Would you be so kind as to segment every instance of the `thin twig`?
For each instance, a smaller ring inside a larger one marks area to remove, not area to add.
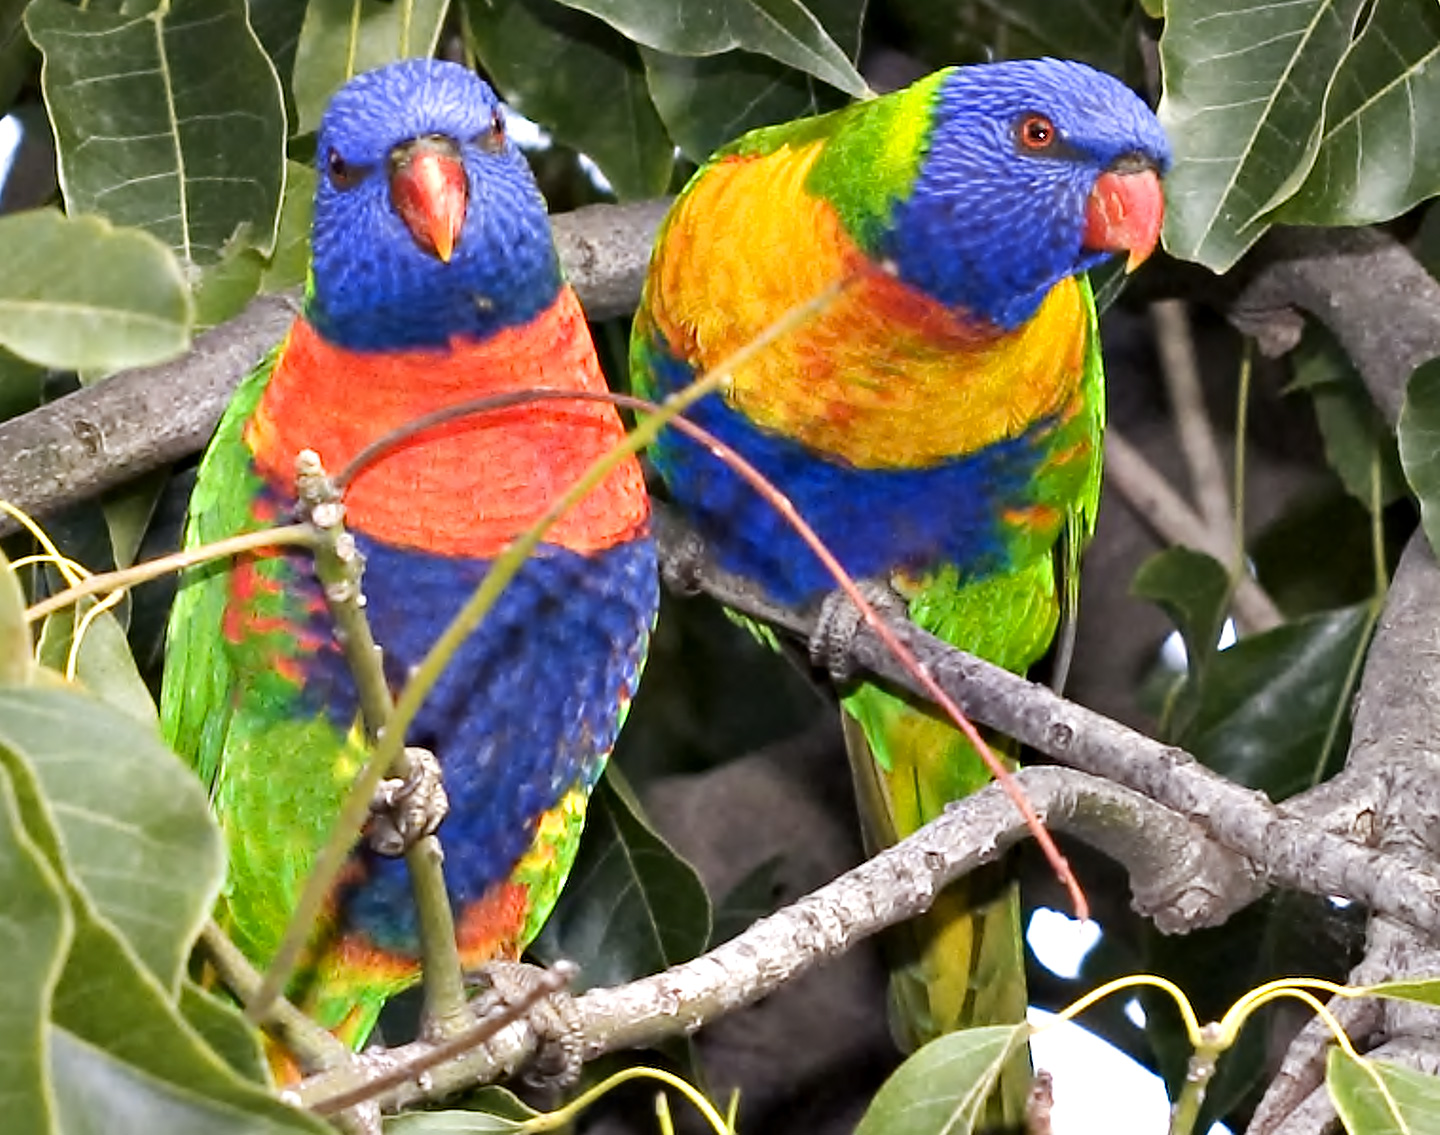
[[[1169,483],[1120,432],[1112,427],[1107,430],[1105,440],[1105,474],[1108,482],[1143,520],[1165,541],[1204,552],[1223,564],[1229,563],[1233,551],[1227,539],[1218,537],[1208,529],[1197,515]],[[1232,600],[1237,619],[1252,632],[1268,630],[1285,622],[1278,606],[1247,572],[1237,579]]]
[[[91,575],[79,583],[34,604],[26,610],[26,622],[35,622],[88,596],[119,591],[195,565],[273,547],[315,545],[316,533],[307,523],[245,533],[196,548],[185,550],[144,562],[122,570]]]
[[[1199,513],[1206,527],[1220,543],[1231,545],[1234,525],[1225,468],[1206,406],[1194,343],[1184,302],[1176,298],[1154,302],[1151,312],[1162,373],[1170,399],[1176,430],[1188,469]]]
[[[297,496],[319,537],[314,550],[314,566],[339,642],[356,685],[363,723],[372,746],[379,740],[393,713],[393,701],[383,670],[381,649],[376,643],[362,605],[361,562],[352,537],[344,530],[341,497],[327,476],[316,453],[307,449],[297,457]],[[437,838],[430,834],[405,851],[417,909],[427,1016],[441,1030],[457,1030],[468,1020],[462,970]],[[262,983],[245,1010],[252,1020],[258,1020],[284,989],[300,960],[327,893],[308,887],[303,890]],[[349,857],[356,834],[333,829],[313,868]],[[390,775],[404,779],[414,772],[403,745],[388,769]]]

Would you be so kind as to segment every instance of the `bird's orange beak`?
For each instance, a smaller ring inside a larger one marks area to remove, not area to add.
[[[393,207],[421,249],[448,263],[462,231],[468,205],[468,181],[457,148],[447,139],[426,137],[397,148],[391,155],[390,194]]]
[[[1151,255],[1159,240],[1164,218],[1164,202],[1159,175],[1153,167],[1108,169],[1097,179],[1088,202],[1082,245],[1092,251],[1129,252],[1125,270],[1132,271]]]

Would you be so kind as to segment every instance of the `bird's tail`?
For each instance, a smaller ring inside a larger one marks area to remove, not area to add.
[[[892,1028],[901,1047],[910,1050],[948,1032],[969,1028],[1024,1022],[1027,1003],[1019,894],[1006,860],[977,871],[942,891],[926,914],[895,929],[883,941],[891,972]],[[974,748],[948,722],[877,687],[864,685],[845,699],[845,734],[861,812],[872,852],[907,836],[941,813],[946,803],[981,788],[990,778]],[[983,1119],[985,1131],[1021,1131],[1032,1078],[1028,1049],[1021,1047],[1003,1070]]]

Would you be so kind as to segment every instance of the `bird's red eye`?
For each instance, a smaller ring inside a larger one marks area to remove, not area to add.
[[[506,125],[504,115],[500,108],[496,107],[492,111],[490,122],[487,130],[477,137],[476,141],[480,148],[489,153],[499,153],[504,149],[506,141]]]
[[[1052,122],[1046,116],[1031,113],[1021,120],[1017,133],[1020,144],[1025,148],[1032,151],[1042,151],[1051,147],[1057,139],[1058,134]]]

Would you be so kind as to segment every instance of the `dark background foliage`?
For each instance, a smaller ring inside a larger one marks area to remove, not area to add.
[[[1265,262],[1271,225],[1383,225],[1429,266],[1440,262],[1440,234],[1430,201],[1440,188],[1440,149],[1426,130],[1440,115],[1440,10],[1428,0],[1289,0],[1281,5],[1191,0],[968,0],[940,5],[924,0],[412,0],[0,0],[0,108],[21,131],[14,162],[0,187],[0,419],[14,417],[118,371],[179,355],[197,332],[235,317],[252,298],[304,282],[315,122],[346,73],[426,51],[474,63],[540,131],[530,156],[554,211],[673,192],[713,147],[754,126],[827,109],[951,63],[1043,54],[1080,58],[1120,75],[1159,104],[1176,149],[1164,246],[1104,318],[1112,425],[1183,493],[1189,479],[1146,305],[1159,298],[1188,299],[1207,409],[1226,459],[1244,452],[1243,537],[1247,564],[1283,619],[1220,650],[1232,590],[1226,567],[1203,553],[1165,545],[1112,483],[1085,568],[1072,698],[1184,747],[1225,776],[1283,799],[1319,784],[1345,761],[1351,701],[1393,564],[1436,493],[1429,423],[1440,395],[1432,368],[1418,374],[1400,448],[1341,347],[1316,325],[1281,359],[1260,358],[1222,316]],[[9,964],[0,988],[0,1090],[22,1132],[110,1130],[120,1105],[147,1131],[317,1130],[257,1085],[255,1045],[230,1008],[189,982],[183,962],[223,870],[199,792],[153,738],[153,702],[169,591],[157,582],[98,614],[92,606],[46,619],[35,638],[39,663],[77,676],[102,702],[66,690],[32,667],[11,591],[0,597],[0,680],[30,684],[0,691],[0,952]],[[799,667],[759,646],[706,599],[666,600],[645,683],[594,813],[572,884],[535,954],[580,960],[585,984],[614,984],[696,955],[859,859],[832,696]],[[893,1066],[878,957],[867,948],[661,1055],[720,1096],[739,1085],[746,1132],[849,1130]],[[1072,854],[1105,934],[1074,980],[1031,966],[1032,1001],[1056,1009],[1104,979],[1144,969],[1173,978],[1208,1019],[1267,978],[1299,972],[1342,979],[1362,946],[1363,913],[1300,894],[1272,894],[1218,929],[1167,939],[1131,911],[1122,873],[1077,844]],[[63,554],[94,571],[124,566],[175,547],[193,470],[181,464],[42,520]],[[1297,1020],[1267,1010],[1222,1065],[1206,1110],[1241,1129]],[[1143,1028],[1109,1002],[1086,1023],[1176,1084],[1190,1052],[1173,1011],[1147,995]],[[625,319],[597,325],[597,340],[615,385],[624,386]],[[1047,868],[1028,855],[1021,863],[1029,906],[1064,906]],[[32,597],[61,584],[53,565],[18,571]],[[652,1120],[620,1113],[592,1122],[645,1131]],[[29,536],[7,541],[12,560],[36,549]]]

